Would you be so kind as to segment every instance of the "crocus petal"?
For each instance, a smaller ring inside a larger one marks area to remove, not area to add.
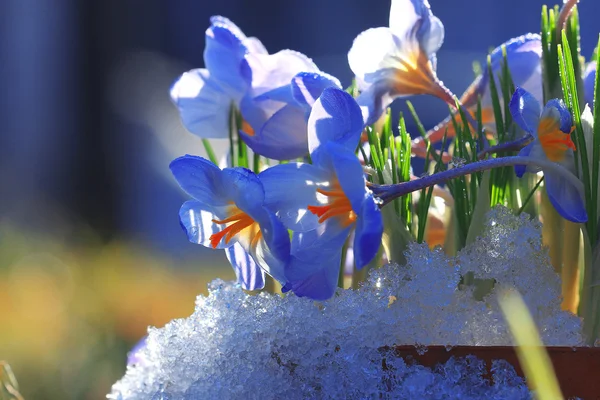
[[[263,187],[257,175],[253,172],[245,168],[238,167],[234,168],[227,168],[223,170],[221,175],[222,179],[222,185],[226,192],[225,198],[234,202],[237,207],[257,221],[258,217],[262,215],[263,211],[263,205],[265,196]]]
[[[221,86],[231,98],[239,101],[248,87],[248,83],[241,73],[241,64],[247,51],[243,43],[245,36],[239,36],[239,28],[233,29],[228,25],[222,25],[218,23],[208,28],[206,32],[206,44],[204,52],[204,60],[206,68],[210,71],[213,78],[218,81]]]
[[[593,169],[593,137],[594,121],[594,117],[591,110],[591,106],[587,103],[581,116],[581,123],[583,130],[584,138],[586,145],[586,150],[589,167],[591,172]]]
[[[246,38],[245,34],[242,31],[235,23],[228,18],[223,16],[215,15],[217,16],[211,16],[210,19],[211,25],[219,26],[225,28],[231,32],[235,36],[241,40],[245,40]]]
[[[444,38],[444,27],[440,20],[432,14],[428,0],[392,0],[389,21],[389,26],[395,35],[406,40],[418,40],[422,48],[426,52],[428,59],[440,48]]]
[[[170,167],[172,173],[182,189],[188,194],[197,200],[205,204],[215,206],[224,206],[228,204],[229,197],[226,189],[223,185],[222,171],[218,167],[208,160],[197,156],[186,155],[178,158],[171,162]]]
[[[422,0],[392,0],[389,16],[389,26],[394,33],[401,37],[410,35],[413,28],[421,18],[425,5]]]
[[[502,68],[504,60],[504,53],[503,48],[506,48],[506,57],[511,77],[515,86],[523,88],[530,93],[541,103],[543,100],[543,94],[541,70],[542,45],[540,35],[528,33],[510,40],[497,47],[490,53],[491,69],[498,88],[501,87],[499,78],[502,74]],[[485,68],[482,77],[474,82],[475,87],[471,87],[465,92],[461,98],[462,103],[466,108],[476,107],[478,96],[481,96],[482,106],[487,108],[493,104],[489,90],[489,77],[487,68]],[[500,102],[502,103],[502,93],[499,89]]]
[[[229,111],[232,100],[219,83],[214,80],[206,69],[195,69],[183,74],[171,87],[170,94],[172,100],[179,110],[182,121],[187,130],[203,138],[227,138],[229,133]]]
[[[343,245],[351,229],[342,227],[334,220],[330,218],[316,230],[295,234],[292,240],[292,255],[286,268],[287,283],[283,290],[291,290],[300,297],[308,297],[315,300],[326,300],[333,295],[337,286],[338,277],[341,266],[341,257]]]
[[[367,126],[374,124],[381,116],[388,107],[389,107],[396,97],[390,93],[390,87],[388,83],[384,81],[379,81],[372,85],[371,85],[357,97],[356,101],[360,108],[363,117],[364,123]]]
[[[352,206],[353,211],[358,214],[361,212],[362,204],[367,195],[366,182],[362,166],[355,153],[348,150],[340,145],[336,142],[330,142],[325,144],[319,152],[319,167],[325,170],[335,172],[335,176],[345,194]]]
[[[243,248],[240,243],[236,243],[225,250],[226,255],[234,270],[238,281],[244,290],[256,290],[264,288],[264,271],[256,264],[252,258]]]
[[[426,23],[423,24],[417,33],[418,38],[423,52],[427,55],[427,58],[431,58],[435,57],[435,54],[440,48],[443,43],[445,35],[444,27],[441,21],[436,16],[431,15]],[[435,61],[433,61],[433,68],[435,71],[436,65]]]
[[[536,144],[537,143],[533,142],[522,148],[518,154],[518,156],[527,157],[529,156],[532,149]],[[527,170],[527,166],[525,165],[515,165],[514,167],[515,173],[518,178],[521,178]]]
[[[537,135],[537,128],[540,120],[541,108],[539,103],[532,94],[523,89],[518,86],[509,104],[509,108],[512,116],[515,121],[522,129],[536,137]]]
[[[387,79],[392,80],[394,71],[403,68],[402,60],[406,57],[406,53],[412,49],[406,49],[399,37],[395,35],[391,29],[386,27],[370,28],[363,32],[356,37],[348,54],[348,60],[350,68],[356,76],[358,82],[363,84],[358,89],[365,90],[372,84],[378,80]]]
[[[572,125],[573,125],[571,113],[566,107],[564,103],[561,99],[550,99],[544,108],[541,115],[540,120],[547,118],[551,118],[555,120],[560,121],[559,125],[562,132],[567,133],[571,133]]]
[[[227,217],[226,207],[214,207],[198,201],[191,200],[184,203],[179,212],[180,223],[187,235],[190,242],[213,248],[209,237],[219,232],[225,227],[212,221],[214,220],[220,220]],[[228,243],[222,240],[214,248],[221,249],[228,247],[236,242],[234,240]]]
[[[286,164],[280,164],[269,168],[258,174],[265,190],[265,206],[274,211],[285,226],[292,231],[302,232],[314,229],[319,225],[317,216],[307,210],[307,206],[319,204],[316,189],[325,185],[329,177],[327,172],[311,164],[290,163]]]
[[[585,204],[576,188],[571,185],[568,181],[559,176],[556,176],[546,170],[544,173],[545,179],[545,183],[550,201],[559,214],[564,218],[570,221],[580,223],[586,222],[588,218],[586,213]]]
[[[360,212],[358,216],[353,247],[354,251],[354,257],[357,269],[361,269],[370,262],[371,262],[378,252],[381,242],[383,231],[383,222],[382,215],[372,196],[368,196],[365,200],[362,205]]]
[[[327,259],[342,247],[348,236],[351,230],[351,226],[343,226],[336,218],[330,218],[319,225],[316,229],[304,232],[295,232],[291,240],[291,255],[299,260],[306,262],[306,266],[300,269],[292,269],[291,272],[286,272],[287,276],[296,280],[305,278],[316,270],[308,266],[311,265],[317,268],[320,260]]]
[[[315,271],[304,279],[288,279],[287,283],[283,288],[284,291],[292,291],[299,297],[307,297],[313,300],[319,301],[323,301],[332,297],[336,291],[341,263],[342,247],[340,246],[333,255],[327,258],[323,257],[314,265],[307,265],[306,262],[292,257],[288,267],[290,271],[304,268],[308,268]]]
[[[253,136],[240,131],[240,135],[244,141],[254,152],[270,159],[283,160],[287,160],[301,157],[308,154],[307,127],[305,111],[299,107],[290,104],[285,106],[278,111],[270,118],[265,123]]]
[[[317,73],[301,72],[292,79],[291,86],[293,97],[299,105],[308,108],[312,107],[316,101],[321,95],[324,89],[331,87],[341,88],[341,85],[338,79],[330,75],[321,72]]]
[[[510,40],[495,48],[490,54],[492,74],[495,78],[497,87],[501,88],[500,79],[504,57],[503,48],[506,47],[506,57],[512,80],[515,85],[524,89],[533,95],[541,104],[543,100],[543,92],[541,67],[542,47],[540,35],[530,33]],[[483,74],[478,76],[462,95],[460,100],[463,106],[471,112],[474,116],[477,109],[478,99],[481,99],[482,113],[482,121],[486,131],[490,133],[496,133],[495,116],[493,112],[493,106],[489,88],[490,83],[488,69],[484,68]],[[447,138],[452,138],[456,134],[450,116],[426,133],[431,144],[441,141],[447,129]],[[502,93],[499,89],[499,102],[503,103]]]
[[[253,99],[256,102],[261,102],[265,100],[271,100],[279,102],[288,103],[294,103],[295,101],[292,91],[291,84],[275,88],[258,96]]]
[[[597,64],[595,61],[591,61],[586,67],[583,78],[584,98],[585,102],[591,106],[589,107],[593,107],[594,94],[595,88],[595,80],[596,76]]]
[[[428,59],[440,48],[444,38],[444,27],[440,20],[432,14],[428,0],[392,0],[389,21],[389,26],[393,33],[399,37],[409,40],[418,40],[422,48],[426,52]]]
[[[251,72],[251,81],[253,92],[253,97],[255,97],[277,87],[288,85],[293,77],[300,72],[318,72],[319,70],[312,60],[301,53],[290,50],[283,50],[271,55],[259,54],[247,54],[245,60]]]
[[[243,43],[246,47],[249,53],[262,54],[266,55],[268,52],[264,45],[262,43],[258,38],[254,37],[247,37],[243,42]]]
[[[242,68],[251,84],[251,88],[242,99],[240,103],[240,110],[244,118],[248,122],[255,132],[259,131],[263,126],[274,114],[285,106],[295,101],[292,94],[290,85],[293,77],[300,72],[318,72],[316,65],[307,57],[300,53],[289,50],[284,50],[272,55],[258,54],[248,54],[242,64]]]
[[[284,269],[289,260],[291,247],[289,233],[282,223],[275,214],[263,208],[263,214],[258,216],[256,220],[259,223],[262,235],[258,240],[254,241],[253,238],[241,236],[239,240],[243,247],[248,249],[248,251],[259,266],[265,270],[268,274],[283,284],[286,282],[285,273]]]
[[[319,162],[314,158],[316,150],[325,143],[333,141],[353,152],[358,144],[363,128],[363,121],[360,108],[352,96],[342,90],[334,88],[326,88],[313,107],[308,122],[308,147],[315,164]]]

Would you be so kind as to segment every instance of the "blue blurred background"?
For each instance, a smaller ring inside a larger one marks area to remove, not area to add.
[[[57,219],[87,223],[105,239],[121,235],[136,237],[157,249],[177,255],[195,253],[198,249],[187,244],[180,231],[176,215],[183,197],[167,173],[169,159],[186,152],[201,153],[201,145],[180,128],[175,110],[168,102],[168,87],[177,75],[189,68],[202,66],[204,35],[210,15],[227,15],[249,35],[259,37],[271,52],[286,48],[297,50],[314,59],[320,68],[336,76],[347,86],[352,77],[345,57],[355,36],[366,28],[387,25],[390,2],[358,0],[305,0],[301,2],[223,0],[216,2],[205,0],[123,0],[101,1],[51,0],[4,0],[0,5],[1,25],[0,130],[0,215],[26,227],[51,232]],[[538,31],[540,10],[544,0],[462,0],[458,2],[431,0],[432,10],[445,23],[446,39],[438,57],[438,75],[452,91],[460,95],[472,79],[471,65],[474,60],[483,61],[488,50],[517,35]],[[585,0],[581,6],[583,55],[590,56],[597,38],[593,18],[600,10],[600,3]],[[421,97],[413,100],[427,126],[432,126],[446,115],[446,105],[435,99]]]
[[[222,255],[188,243],[177,222],[178,209],[185,198],[168,173],[168,162],[184,153],[203,154],[201,142],[183,129],[168,96],[169,86],[180,73],[203,64],[204,33],[211,15],[225,15],[237,23],[248,36],[258,36],[271,53],[288,47],[312,57],[321,69],[338,77],[346,87],[353,79],[345,57],[355,36],[367,28],[388,25],[388,0],[311,0],[297,1],[263,0],[246,1],[238,0],[2,0],[0,10],[0,243],[15,233],[31,248],[31,236],[61,243],[63,251],[121,243],[136,247],[146,257],[160,258],[168,268],[194,270],[217,265],[221,275],[231,274]],[[430,0],[433,11],[445,24],[446,38],[438,57],[438,77],[459,96],[473,79],[472,61],[484,61],[488,50],[515,36],[539,30],[542,0]],[[599,33],[593,20],[600,12],[600,2],[585,0],[580,3],[583,55],[590,57]],[[427,128],[446,117],[447,107],[437,99],[421,97],[412,99]],[[15,258],[0,256],[0,269],[15,271]],[[66,385],[58,398],[76,398]],[[140,333],[138,329],[119,349],[125,349]],[[4,359],[2,349],[10,344],[0,342],[0,359]],[[164,322],[179,315],[166,313]],[[204,281],[191,291],[201,292]],[[116,376],[122,373],[124,366],[119,364],[117,369]],[[140,326],[148,325],[148,320],[141,319]]]

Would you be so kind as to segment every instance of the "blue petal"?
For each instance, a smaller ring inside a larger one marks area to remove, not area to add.
[[[518,156],[527,157],[529,157],[530,153],[532,149],[536,143],[534,142],[533,142],[522,148],[518,154]],[[518,178],[521,178],[527,170],[527,165],[515,165],[514,167],[515,173]]]
[[[518,87],[515,92],[509,104],[509,108],[512,116],[515,121],[522,129],[536,137],[537,137],[537,128],[539,124],[541,109],[540,105],[533,95],[522,88]]]
[[[229,133],[229,110],[233,99],[211,75],[206,69],[195,69],[185,73],[175,81],[170,90],[170,97],[179,110],[182,121],[187,130],[203,138],[227,138]]]
[[[341,257],[343,245],[348,236],[350,229],[341,227],[331,218],[318,228],[320,229],[294,235],[292,246],[292,256],[286,268],[287,283],[285,288],[292,291],[300,297],[308,297],[314,300],[326,300],[334,294],[337,286],[339,272],[341,267]]]
[[[540,68],[540,63],[542,55],[542,45],[540,35],[530,33],[510,40],[494,49],[490,55],[491,59],[492,71],[497,76],[501,71],[504,60],[503,48],[506,48],[506,56],[513,81],[515,85],[520,87],[535,73],[541,73]],[[539,76],[539,84],[541,87],[541,76]]]
[[[542,48],[540,35],[530,33],[510,40],[495,48],[490,54],[492,73],[496,80],[497,87],[501,87],[500,82],[501,71],[504,59],[503,48],[506,48],[506,55],[511,76],[514,84],[530,92],[540,103],[543,101],[541,67]],[[489,90],[489,77],[488,70],[486,67],[481,75],[477,78],[461,96],[461,102],[465,108],[476,110],[478,97],[481,96],[482,107],[492,109],[492,101]],[[486,124],[486,129],[494,133],[496,129],[492,119],[491,124]],[[499,101],[503,102],[501,91]]]
[[[182,189],[191,196],[197,200],[205,204],[215,206],[225,206],[230,199],[228,195],[226,187],[223,186],[223,175],[221,170],[211,162],[203,158],[196,156],[187,155],[178,158],[171,162],[170,167],[172,173]]]
[[[262,216],[264,199],[265,198],[264,189],[257,175],[253,172],[245,168],[238,167],[234,168],[227,168],[222,171],[222,185],[226,192],[225,198],[233,201],[238,208],[250,216],[256,221],[261,214]]]
[[[239,239],[242,245],[252,256],[256,263],[270,275],[283,284],[286,282],[285,271],[285,267],[289,261],[291,245],[288,231],[276,215],[268,210],[263,208],[262,215],[257,215],[255,220],[259,223],[262,235],[258,241],[253,241],[248,236],[241,235]]]
[[[329,258],[342,248],[351,230],[352,227],[342,226],[336,218],[330,218],[322,223],[315,229],[310,231],[299,233],[293,233],[291,244],[291,255],[296,258],[305,262],[308,266],[298,270],[293,269],[285,273],[287,277],[295,280],[302,279],[313,273],[316,269],[312,269],[308,265],[318,268],[319,261]]]
[[[259,132],[262,127],[267,121],[267,120],[287,104],[285,103],[268,98],[264,98],[257,100],[249,94],[242,98],[239,107],[240,107],[240,111],[245,121],[253,128],[254,132]]]
[[[441,46],[444,38],[444,27],[440,20],[431,12],[429,3],[425,0],[392,0],[389,19],[389,26],[393,33],[406,42],[412,40],[418,40],[420,46],[427,56],[430,59]]]
[[[180,223],[187,235],[190,242],[212,248],[210,237],[222,230],[224,226],[219,224],[215,224],[212,220],[220,220],[228,216],[226,207],[213,207],[198,201],[187,201],[182,206],[179,212]],[[227,244],[222,239],[215,248],[220,249],[226,248],[235,242],[235,240]]]
[[[254,99],[255,102],[260,102],[266,100],[272,100],[285,103],[287,104],[296,102],[293,95],[291,83],[287,85],[275,88],[256,97]]]
[[[364,121],[364,125],[367,126],[374,124],[381,116],[394,100],[397,97],[390,92],[392,85],[388,80],[383,79],[371,85],[357,97],[356,101],[360,108]]]
[[[566,107],[564,103],[561,99],[551,99],[547,103],[542,112],[540,119],[549,118],[558,119],[560,122],[560,130],[565,133],[571,133],[571,129],[573,125],[572,117],[569,111]]]
[[[593,104],[595,87],[595,80],[596,76],[597,64],[594,60],[588,64],[584,73],[583,81],[584,93],[584,98],[586,103],[590,105],[591,109],[595,105]]]
[[[395,72],[406,68],[403,60],[414,56],[419,49],[417,44],[414,38],[403,40],[401,35],[396,34],[392,29],[383,27],[369,29],[359,34],[354,40],[351,48],[348,54],[348,61],[351,69],[356,76],[359,89],[363,91],[367,89],[369,85],[385,78],[392,84]]]
[[[234,269],[238,281],[244,290],[256,290],[264,288],[264,272],[254,261],[250,255],[243,248],[238,242],[225,250],[226,256]]]
[[[241,40],[247,39],[246,36],[238,26],[232,21],[226,17],[217,15],[215,16],[211,16],[210,19],[211,25],[224,27],[230,31],[234,35]]]
[[[422,49],[429,58],[435,57],[435,54],[440,48],[443,43],[445,34],[442,22],[435,16],[431,15],[422,25],[417,34]],[[435,70],[435,65],[433,69]]]
[[[276,88],[289,85],[293,77],[300,72],[318,72],[319,70],[312,60],[301,53],[289,50],[283,50],[271,55],[259,54],[247,54],[245,58],[246,65],[244,67],[249,75],[253,92],[251,97],[257,97]]]
[[[366,183],[363,168],[355,154],[335,142],[329,142],[319,150],[319,162],[318,166],[325,170],[334,171],[337,179],[340,185],[351,204],[354,211],[359,214],[361,210],[363,202],[367,195]]]
[[[377,253],[381,245],[383,230],[383,222],[382,215],[378,206],[375,202],[372,196],[368,196],[363,203],[361,211],[358,215],[353,248],[356,267],[360,269],[373,260]]]
[[[588,218],[585,207],[585,204],[576,188],[566,180],[559,176],[555,176],[550,172],[544,170],[545,183],[550,201],[559,214],[564,218],[570,221],[578,223],[586,223]]]
[[[300,108],[291,104],[285,106],[275,113],[272,117],[268,119],[260,129],[256,131],[255,135],[249,135],[240,131],[240,135],[244,141],[254,152],[270,159],[283,160],[287,160],[302,157],[308,153],[307,132],[307,126],[305,112]]]
[[[289,269],[294,270],[308,268],[315,271],[306,278],[297,280],[289,280],[284,287],[285,290],[291,290],[299,297],[307,297],[313,300],[319,301],[323,301],[332,297],[336,291],[341,265],[342,248],[341,247],[329,258],[320,260],[314,265],[308,265],[303,261],[292,257],[290,261]]]
[[[356,150],[363,128],[363,120],[360,108],[352,96],[342,90],[334,88],[327,88],[323,92],[312,108],[308,123],[308,145],[311,155],[321,146],[328,142],[334,141],[352,152]],[[318,163],[313,157],[313,162]]]
[[[413,29],[422,18],[429,8],[429,4],[425,1],[421,0],[392,0],[389,16],[389,27],[395,34],[401,37],[408,36],[412,33]]]
[[[307,206],[319,204],[316,189],[325,185],[330,173],[310,164],[289,163],[273,166],[260,173],[259,177],[265,190],[265,206],[276,213],[284,225],[291,230],[301,232],[315,229],[318,225],[318,217],[307,210]]]
[[[330,75],[323,73],[315,73],[301,72],[292,79],[291,86],[293,97],[300,106],[308,108],[312,107],[315,102],[321,95],[324,89],[331,87],[341,88],[341,85],[338,79]]]
[[[249,86],[247,80],[242,76],[241,69],[241,65],[247,50],[243,43],[245,36],[241,37],[227,25],[215,24],[207,29],[206,34],[206,44],[204,54],[205,67],[209,70],[213,78],[219,82],[233,98],[240,99]]]

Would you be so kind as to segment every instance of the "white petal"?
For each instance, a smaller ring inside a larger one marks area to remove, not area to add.
[[[402,37],[409,33],[412,28],[421,17],[415,6],[415,1],[420,2],[420,0],[392,0],[389,18],[389,26],[398,36]]]
[[[179,109],[181,118],[184,125],[189,131],[203,138],[227,138],[229,133],[229,107],[233,100],[221,87],[218,83],[211,79],[208,71],[204,69],[197,69],[184,73],[171,87],[170,93],[172,100]]]
[[[348,59],[350,67],[359,81],[363,81],[368,84],[374,82],[375,74],[379,77],[383,69],[397,69],[402,68],[397,56],[402,54],[400,39],[392,33],[391,29],[384,27],[369,29],[363,32],[356,37],[348,54]]]

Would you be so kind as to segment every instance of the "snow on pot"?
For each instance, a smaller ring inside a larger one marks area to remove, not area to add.
[[[237,284],[216,280],[211,283],[208,297],[198,296],[195,311],[189,318],[173,321],[162,328],[151,328],[144,348],[137,351],[136,362],[129,365],[125,376],[113,386],[109,399],[288,398],[406,398],[517,399],[530,397],[512,351],[506,348],[513,343],[497,301],[496,291],[512,286],[521,293],[537,325],[545,346],[565,346],[555,352],[553,360],[565,360],[565,350],[584,345],[580,318],[561,309],[560,280],[550,265],[547,250],[541,244],[540,224],[524,215],[517,217],[501,206],[489,212],[486,228],[480,238],[453,257],[446,256],[440,249],[430,250],[426,245],[412,244],[408,250],[406,266],[391,264],[372,271],[364,285],[357,290],[339,290],[332,299],[319,303],[293,295],[247,294]],[[470,271],[476,279],[494,280],[489,293],[477,293],[477,286],[461,284],[461,277]],[[588,367],[599,373],[597,358],[589,355],[597,350],[589,348],[570,353],[588,359]],[[571,379],[584,364],[576,360],[557,369],[569,372]]]

